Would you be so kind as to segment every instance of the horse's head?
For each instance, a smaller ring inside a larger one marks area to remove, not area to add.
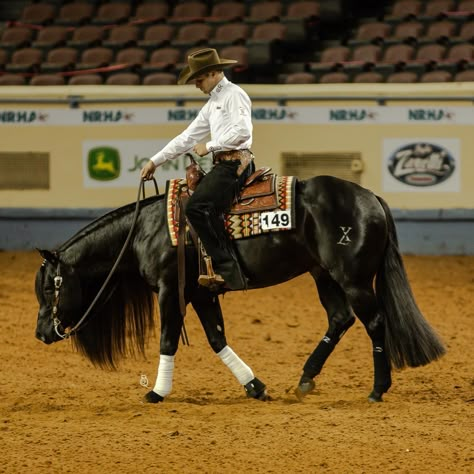
[[[38,250],[44,259],[43,263],[37,273],[35,283],[35,291],[40,306],[38,316],[36,331],[36,337],[47,344],[69,337],[68,331],[77,323],[81,316],[81,286],[79,277],[73,267],[63,262],[58,253],[42,250]]]

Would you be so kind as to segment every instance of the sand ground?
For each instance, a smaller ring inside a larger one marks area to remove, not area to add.
[[[273,401],[264,403],[246,398],[242,388],[208,346],[196,316],[190,308],[186,323],[191,345],[178,350],[173,391],[163,404],[151,405],[141,401],[147,389],[139,385],[142,374],[154,385],[159,351],[157,337],[153,338],[147,350],[147,359],[126,359],[115,373],[96,368],[74,351],[68,341],[46,346],[33,337],[38,309],[32,282],[42,259],[34,252],[0,252],[0,306],[0,473],[250,473],[474,473],[474,359],[472,353],[474,329],[474,257],[405,257],[407,270],[418,304],[447,345],[448,353],[442,360],[425,367],[394,372],[392,388],[381,404],[367,402],[372,383],[372,359],[370,341],[358,321],[342,339],[317,381],[317,392],[300,403],[292,394],[304,362],[326,330],[326,319],[311,279],[308,275],[269,289],[248,292],[244,301],[241,293],[225,295],[222,302],[229,344],[267,385]]]

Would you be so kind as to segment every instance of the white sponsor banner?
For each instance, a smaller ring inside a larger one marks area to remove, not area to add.
[[[169,142],[169,139],[159,139],[155,140],[88,140],[83,142],[83,166],[84,188],[99,188],[138,187],[140,182],[140,171],[149,159],[153,155]],[[164,193],[166,180],[185,177],[185,169],[189,164],[189,159],[184,155],[162,165],[156,170],[154,175],[158,185],[160,193]],[[210,168],[209,157],[200,158],[195,156],[205,170]]]
[[[390,106],[354,107],[335,106],[331,107],[310,106],[306,107],[260,107],[254,103],[252,114],[254,123],[331,124],[427,124],[437,125],[456,124],[474,124],[474,107]],[[136,108],[64,109],[0,109],[0,126],[83,126],[151,125],[178,123],[187,124],[196,117],[200,108],[177,107],[173,108],[161,107],[143,107]]]
[[[461,168],[460,151],[460,141],[456,139],[449,139],[430,137],[422,137],[418,138],[392,138],[383,140],[383,152],[382,168],[383,190],[387,192],[460,192],[460,181]]]

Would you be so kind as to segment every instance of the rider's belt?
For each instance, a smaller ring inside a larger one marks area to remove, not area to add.
[[[225,161],[235,161],[239,160],[240,164],[237,170],[237,174],[240,176],[242,173],[252,161],[254,157],[253,153],[247,149],[240,150],[236,150],[217,152],[213,154],[213,165]]]

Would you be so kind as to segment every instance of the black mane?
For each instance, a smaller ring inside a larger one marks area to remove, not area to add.
[[[153,332],[155,324],[155,295],[143,279],[136,268],[130,265],[121,265],[114,274],[102,296],[79,330],[72,338],[74,346],[94,364],[102,367],[115,368],[118,360],[128,355],[144,354],[148,336]],[[92,245],[94,234],[114,225],[117,220],[134,212],[135,202],[111,211],[96,219],[78,232],[59,248],[59,255],[84,240],[89,241],[83,245]],[[108,274],[109,269],[104,273],[91,273],[82,271],[81,281],[83,306],[80,314],[85,312],[99,291]],[[139,203],[141,209],[164,199],[164,195],[149,197]],[[81,267],[81,262],[79,253],[74,251],[73,267]],[[115,261],[111,261],[109,266],[112,267]]]

